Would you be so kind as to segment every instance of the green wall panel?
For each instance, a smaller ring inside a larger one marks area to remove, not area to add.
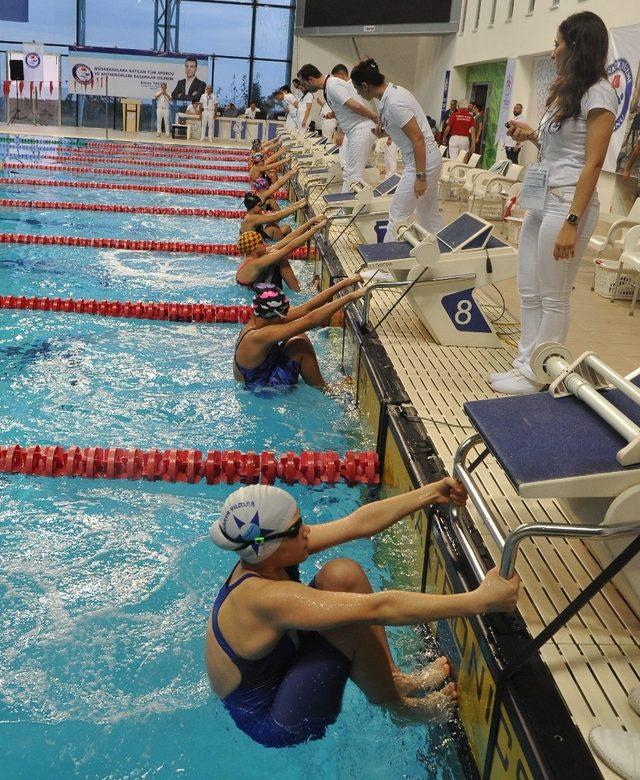
[[[466,84],[483,83],[488,83],[492,85],[486,110],[485,119],[487,125],[485,135],[485,148],[482,162],[483,168],[488,168],[496,161],[496,148],[495,139],[497,128],[497,124],[503,92],[504,78],[506,67],[506,60],[482,63],[467,67],[466,74]]]

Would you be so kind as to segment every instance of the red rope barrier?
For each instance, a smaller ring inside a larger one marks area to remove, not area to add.
[[[64,181],[40,179],[34,179],[6,177],[0,177],[0,184],[10,184],[16,186],[30,186],[65,187],[85,189],[101,189],[150,192],[162,192],[185,195],[200,195],[223,196],[242,198],[246,194],[246,190],[216,189],[183,187],[164,185],[123,184],[112,182]],[[287,192],[281,191],[274,196],[278,199],[287,200]]]
[[[13,199],[0,199],[0,207],[45,209],[86,211],[116,213],[139,213],[159,215],[192,216],[237,219],[241,219],[246,215],[245,211],[155,206],[130,206],[118,204],[92,204],[76,202],[42,201],[28,201]]]
[[[58,236],[31,234],[0,233],[0,243],[11,243],[108,248],[128,250],[134,250],[213,254],[236,256],[241,255],[236,244],[211,244],[177,241],[82,237],[74,236]],[[300,247],[290,254],[291,259],[307,259],[307,247]]]
[[[153,449],[146,451],[138,449],[88,447],[84,448],[34,445],[25,448],[15,444],[0,448],[0,472],[45,477],[75,477],[197,483],[204,479],[207,485],[243,483],[273,484],[277,479],[288,484],[317,485],[323,483],[334,484],[343,479],[349,486],[380,484],[378,455],[374,452],[346,452],[342,458],[335,452],[304,451],[299,453],[287,452],[278,457],[271,450],[258,453],[234,451],[164,450]]]
[[[130,158],[114,159],[114,156],[85,155],[80,155],[44,154],[41,159],[49,159],[61,162],[69,161],[74,162],[116,162],[120,164],[126,164],[141,165],[149,167],[157,165],[171,167],[204,170],[213,170],[234,171],[238,172],[247,170],[247,164],[241,165],[228,165],[222,164],[218,165],[210,163],[207,164],[186,162],[177,162],[169,160],[165,161],[155,158],[151,158],[142,160],[135,158]]]
[[[44,311],[154,320],[165,321],[215,323],[246,323],[252,315],[251,306],[226,306],[204,303],[142,302],[51,298],[47,297],[4,296],[0,295],[0,308],[7,309]]]
[[[153,171],[134,169],[120,169],[93,167],[29,163],[5,163],[0,164],[1,168],[16,170],[33,170],[56,171],[75,173],[90,173],[102,175],[155,178],[169,178],[174,180],[178,178],[201,181],[223,181],[249,183],[251,181],[249,176],[203,174],[188,172],[178,174],[168,171]]]
[[[227,158],[246,159],[250,153],[250,149],[242,150],[219,148],[187,147],[183,145],[178,145],[119,142],[121,143],[92,141],[88,143],[86,148],[91,149],[106,150],[110,152],[123,154],[134,150],[138,152],[142,151],[151,155],[159,155],[163,153],[167,155],[176,155],[194,157],[201,159],[218,159]],[[61,146],[62,150],[70,147]]]

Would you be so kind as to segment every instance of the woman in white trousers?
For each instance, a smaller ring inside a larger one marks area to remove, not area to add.
[[[394,194],[389,212],[389,220],[385,241],[397,240],[396,229],[399,224],[409,222],[415,211],[419,224],[431,233],[437,233],[444,225],[438,209],[438,183],[442,166],[442,158],[425,114],[414,96],[406,89],[388,82],[373,59],[368,59],[359,63],[351,72],[351,79],[359,95],[368,101],[376,97],[380,102],[380,125],[377,135],[387,134],[400,150],[405,166],[400,182]]]
[[[524,394],[538,391],[543,387],[532,370],[531,359],[536,346],[548,341],[564,343],[570,326],[570,296],[578,269],[598,220],[599,204],[595,189],[613,130],[617,111],[617,97],[608,80],[605,68],[609,44],[607,28],[599,17],[589,11],[570,16],[560,24],[556,35],[554,57],[558,76],[550,89],[546,112],[538,128],[511,119],[508,134],[517,142],[532,141],[540,150],[538,164],[529,166],[519,201],[526,211],[520,238],[518,264],[518,284],[521,306],[521,334],[517,356],[512,371],[489,375],[488,380],[494,392],[511,394]]]

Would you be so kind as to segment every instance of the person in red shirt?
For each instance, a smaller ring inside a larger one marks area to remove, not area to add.
[[[457,159],[459,152],[463,151],[467,152],[475,146],[474,118],[470,111],[466,108],[462,107],[452,113],[449,118],[444,133],[444,143],[448,138],[449,154],[450,159]]]

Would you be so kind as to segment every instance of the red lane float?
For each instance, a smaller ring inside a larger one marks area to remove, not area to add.
[[[84,314],[113,317],[179,322],[224,323],[246,323],[252,315],[251,306],[226,306],[204,303],[146,302],[70,299],[0,295],[0,308],[9,309]]]
[[[133,158],[126,158],[116,159],[112,156],[76,155],[46,154],[41,156],[41,159],[48,159],[60,162],[82,162],[86,163],[95,162],[106,162],[111,163],[139,165],[150,167],[155,166],[164,166],[185,169],[235,171],[239,172],[247,170],[246,164],[242,165],[208,164],[165,161],[157,159],[146,159],[143,161]]]
[[[197,483],[204,479],[207,485],[243,483],[248,484],[272,484],[277,480],[290,484],[318,485],[322,483],[335,484],[342,479],[350,486],[379,484],[380,480],[378,455],[374,452],[346,452],[342,459],[337,452],[304,451],[299,453],[287,452],[278,457],[273,451],[264,451],[260,453],[234,451],[164,450],[153,449],[146,451],[138,449],[87,447],[69,447],[32,445],[26,448],[16,444],[0,447],[0,472],[43,477],[73,477]]]
[[[150,206],[131,206],[116,204],[91,204],[75,202],[41,201],[28,201],[13,199],[0,199],[0,207],[66,210],[71,210],[116,213],[139,213],[159,215],[191,216],[237,219],[245,217],[246,211],[212,209]]]
[[[246,194],[246,190],[216,189],[162,185],[123,184],[112,182],[64,181],[26,178],[0,177],[0,184],[9,184],[15,186],[35,186],[62,187],[86,189],[115,190],[150,192],[161,192],[185,195],[200,195],[223,196],[242,198]],[[276,199],[287,200],[287,192],[281,191],[275,194]]]
[[[105,238],[96,238],[73,236],[58,236],[31,234],[0,233],[0,243],[11,243],[106,248],[128,250],[174,252],[238,256],[240,253],[236,244],[212,244],[176,241]],[[292,252],[289,256],[293,259],[307,259],[307,247],[300,247]]]
[[[178,174],[168,171],[153,171],[134,169],[120,169],[93,167],[29,163],[5,163],[0,164],[1,168],[16,170],[33,170],[56,171],[75,173],[90,173],[101,175],[156,178],[167,178],[174,179],[178,178],[201,181],[223,181],[247,183],[251,181],[250,176],[203,174],[187,172]]]

